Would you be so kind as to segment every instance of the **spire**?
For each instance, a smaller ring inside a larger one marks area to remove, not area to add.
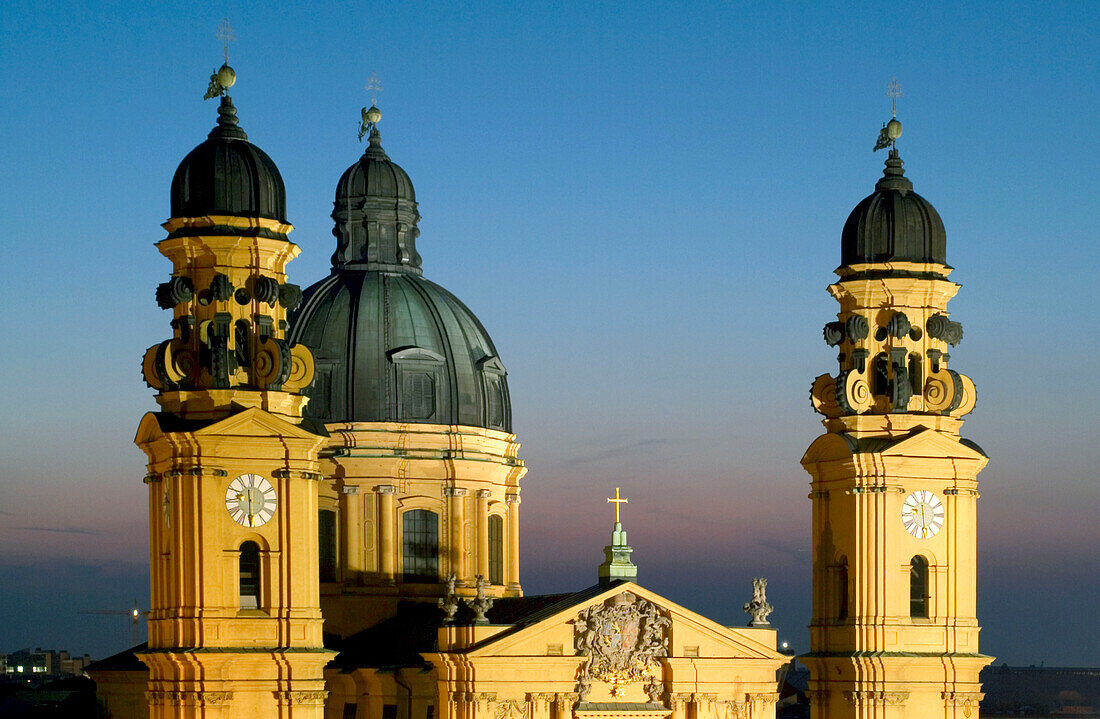
[[[886,94],[892,101],[892,119],[883,125],[873,151],[877,151],[889,147],[891,158],[897,159],[896,141],[902,135],[902,125],[897,119],[897,99],[903,96],[896,78],[892,78]]]
[[[364,135],[370,133],[369,146],[364,155],[370,157],[375,157],[379,159],[388,159],[380,146],[380,135],[377,130],[377,126],[381,119],[381,113],[377,106],[377,93],[383,89],[377,74],[372,73],[365,86],[366,90],[372,94],[372,103],[369,109],[365,107],[361,109],[361,122],[359,128],[358,138],[361,142]],[[371,154],[371,150],[375,150],[375,154]]]
[[[903,163],[896,149],[892,148],[886,161],[883,176],[876,184],[876,190],[890,189],[908,192],[913,190],[913,185],[911,181],[904,176]]]
[[[217,124],[207,136],[211,139],[238,139],[247,141],[248,137],[244,130],[240,128],[236,109],[230,96],[226,94],[221,96]]]
[[[620,488],[616,487],[615,498],[607,498],[607,502],[615,504],[616,519],[612,534],[612,543],[604,548],[605,562],[598,567],[599,585],[606,585],[617,580],[635,581],[637,577],[637,567],[631,560],[632,548],[627,543],[627,534],[621,522],[621,504],[629,503],[627,499],[620,496]]]
[[[223,42],[223,65],[211,74],[206,92],[203,99],[206,100],[220,97],[219,115],[216,127],[209,134],[210,139],[222,138],[247,140],[247,136],[239,126],[236,111],[228,92],[236,81],[236,72],[228,63],[230,42],[236,39],[227,18],[223,18],[218,28],[217,38]]]

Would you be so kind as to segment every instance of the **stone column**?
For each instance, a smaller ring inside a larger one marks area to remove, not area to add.
[[[491,492],[483,489],[477,491],[477,539],[476,548],[477,556],[476,561],[477,573],[489,580],[489,566],[488,505]]]
[[[382,580],[391,584],[395,583],[396,549],[396,533],[394,507],[394,496],[397,489],[392,485],[378,485],[374,488],[378,495],[379,513],[379,537],[378,544],[380,573]]]
[[[360,495],[358,486],[345,484],[342,489],[343,519],[344,528],[342,546],[343,562],[344,570],[342,580],[354,583],[361,583],[364,570],[364,547],[362,505],[363,501]]]
[[[691,700],[691,693],[674,692],[669,694],[669,703],[671,710],[671,719],[688,719],[688,706]]]
[[[449,544],[450,571],[456,575],[456,586],[466,586],[470,584],[470,577],[464,557],[465,551],[465,535],[464,531],[465,515],[465,498],[468,493],[467,489],[455,487],[444,487],[444,496],[448,498],[449,524],[450,533]]]
[[[519,581],[519,512],[520,496],[516,494],[506,494],[507,505],[508,543],[505,559],[505,575],[504,579],[508,590],[520,591],[521,587]]]

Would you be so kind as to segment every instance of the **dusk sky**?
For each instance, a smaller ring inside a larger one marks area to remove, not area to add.
[[[807,399],[811,380],[837,366],[820,330],[839,310],[824,288],[835,279],[841,228],[851,209],[872,190],[886,157],[870,150],[891,109],[886,84],[897,76],[905,173],[945,220],[952,279],[964,285],[948,309],[966,328],[950,366],[974,379],[980,399],[962,430],[992,457],[980,478],[978,588],[982,651],[1012,665],[1095,666],[1100,634],[1100,421],[1100,359],[1096,279],[1100,271],[1099,133],[1100,3],[554,3],[446,4],[398,2],[243,2],[8,2],[0,6],[0,218],[4,224],[0,311],[0,653],[30,645],[103,655],[123,649],[130,637],[123,617],[78,615],[79,610],[148,606],[147,500],[143,454],[131,443],[141,416],[157,407],[139,372],[144,349],[170,336],[169,313],[156,308],[153,292],[172,267],[158,252],[174,168],[214,125],[217,104],[201,100],[211,71],[223,62],[215,27],[228,14],[238,38],[229,50],[241,127],[280,166],[300,257],[289,266],[290,279],[306,287],[329,273],[332,195],[339,176],[363,151],[355,136],[368,76],[379,74],[382,146],[416,183],[425,275],[459,296],[486,325],[508,370],[515,428],[530,472],[523,481],[521,578],[527,593],[567,591],[594,584],[614,515],[606,500],[618,485],[629,499],[623,514],[643,585],[725,624],[743,624],[753,576],[766,576],[780,638],[805,652],[810,608],[810,502],[800,456],[822,429]]]

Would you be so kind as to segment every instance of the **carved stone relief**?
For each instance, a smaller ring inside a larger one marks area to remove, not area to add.
[[[652,702],[659,701],[665,687],[657,677],[660,672],[660,659],[668,656],[668,632],[672,620],[653,604],[626,591],[613,597],[603,604],[590,607],[580,612],[574,623],[575,647],[578,655],[585,658],[578,671],[576,690],[582,702],[591,690],[593,681],[600,681],[611,685],[610,692],[613,697],[622,696],[624,685],[643,680],[646,694]]]

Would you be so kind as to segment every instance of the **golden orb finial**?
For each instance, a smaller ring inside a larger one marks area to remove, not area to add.
[[[217,73],[217,81],[220,86],[227,90],[235,84],[236,78],[236,74],[232,67],[227,64],[223,64],[219,69]]]
[[[890,141],[892,142],[898,139],[902,133],[902,124],[896,118],[892,118],[886,125],[886,134]]]

